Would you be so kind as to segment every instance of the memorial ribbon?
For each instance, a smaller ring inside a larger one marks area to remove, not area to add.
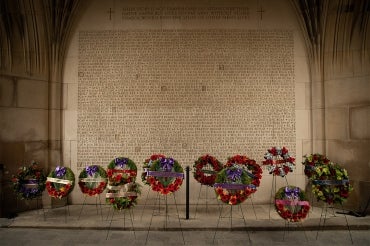
[[[312,183],[316,185],[344,185],[350,182],[348,181],[350,180],[313,180]]]
[[[162,171],[147,171],[147,176],[162,177],[180,177],[184,178],[184,174],[182,173]]]
[[[47,177],[47,181],[55,183],[68,184],[72,184],[73,182],[73,181],[62,179],[55,178],[49,177]]]
[[[310,206],[309,202],[307,201],[291,200],[282,200],[278,199],[280,200],[275,200],[275,204],[280,205],[286,205],[297,206],[295,205],[302,206]]]
[[[219,187],[224,189],[235,190],[243,190],[247,188],[256,189],[256,186],[252,184],[240,184],[224,183],[216,183],[212,186],[217,187]]]
[[[106,182],[107,180],[107,178],[80,178],[79,181],[82,182],[95,182],[97,183],[102,182]]]
[[[106,198],[115,198],[124,197],[137,196],[137,193],[135,192],[120,192],[116,193],[106,193]]]

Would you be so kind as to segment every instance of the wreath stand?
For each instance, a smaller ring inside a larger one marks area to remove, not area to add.
[[[113,220],[114,215],[116,211],[121,212],[123,209],[123,229],[126,229],[126,214],[128,210],[131,224],[131,231],[132,231],[135,238],[136,240],[136,237],[133,220],[134,220],[134,215],[131,208],[131,203],[126,207],[117,207],[116,209],[112,205],[112,215],[110,219],[109,225],[106,237],[106,241],[108,238],[109,234]],[[137,193],[134,191],[130,191],[128,187],[126,186],[131,184],[133,183],[127,183],[123,185],[121,185],[108,187],[108,191],[109,190],[119,191],[115,193],[106,193],[106,199],[109,198],[125,198],[130,196],[133,195],[137,198]],[[110,213],[108,210],[107,219],[108,220]]]
[[[42,196],[37,196],[37,197],[32,199],[26,200],[24,200],[17,198],[17,212],[19,208],[19,203],[20,201],[24,201],[25,205],[26,203],[27,208],[30,208],[29,203],[31,201],[37,200],[36,201],[36,206],[37,214],[39,214],[39,204],[40,202],[43,212],[43,218],[45,222],[46,218],[46,217],[44,208],[42,204],[43,204],[42,201]]]
[[[133,222],[134,218],[134,216],[131,208],[126,209],[121,209],[119,210],[115,209],[112,207],[113,212],[110,220],[108,229],[106,237],[106,241],[108,239],[109,233],[110,232],[113,219],[114,215],[116,211],[120,213],[123,210],[123,229],[126,229],[126,213],[129,213],[129,217],[131,224],[131,229],[133,233],[135,239],[136,239],[136,235]],[[107,216],[108,218],[109,216],[109,212]]]
[[[201,193],[203,186],[205,189],[206,194],[205,198],[202,199],[205,200],[206,211],[207,215],[209,211],[208,208],[208,199],[209,201],[208,193],[210,192],[208,192],[211,187],[213,190],[213,187],[206,185],[201,184],[201,187],[200,185],[198,196],[196,205],[195,210],[194,218],[196,218],[196,216],[198,209],[199,202],[201,198]]]
[[[230,221],[230,232],[233,228],[233,207],[236,205],[228,205],[224,204],[219,206],[221,206],[221,208],[219,213],[219,217],[217,223],[217,224],[213,238],[213,245],[215,242],[217,232],[219,229],[220,220],[223,219],[228,218]],[[237,210],[240,210],[240,215],[239,219],[243,219],[245,229],[248,235],[248,240],[250,244],[251,242],[249,231],[247,228],[246,220],[242,209],[241,204],[237,204],[238,208]],[[224,212],[224,209],[226,210],[228,208],[225,206],[229,206],[231,210],[227,211]]]
[[[62,206],[64,207],[64,211],[65,223],[67,223],[67,217],[70,216],[69,206],[68,197],[70,195],[68,195],[65,197],[62,198],[66,198],[66,205]],[[58,198],[52,197],[51,198],[57,201],[59,201],[62,199]],[[46,221],[46,216],[44,211],[44,217]]]
[[[254,205],[252,196],[253,198],[254,194],[250,194],[252,195],[247,199],[245,200],[249,200],[250,199],[252,207],[255,217],[256,221],[257,219],[257,215]]]
[[[101,198],[100,195],[102,194],[98,194],[96,195],[95,196],[95,205],[98,216],[99,214],[99,210],[100,210],[100,214],[103,221],[103,215],[101,202]],[[85,194],[84,193],[84,198],[82,206],[77,220],[79,220],[81,216],[84,206],[88,204],[86,204],[86,199],[87,197],[91,197],[93,196],[89,196]],[[99,204],[100,209],[98,207]],[[99,203],[98,201],[99,199]]]
[[[271,220],[271,213],[272,207],[271,209],[272,204],[275,204],[275,195],[278,189],[277,188],[276,179],[276,175],[273,175],[272,184],[270,200],[269,215],[269,220]],[[286,184],[286,186],[289,186],[288,181],[286,177],[287,176],[284,176]]]
[[[168,196],[171,195],[173,196],[177,216],[180,229],[182,235],[183,243],[185,245],[185,241],[180,219],[179,213],[176,200],[175,194],[173,193],[165,195],[160,195],[158,192],[156,201],[153,210],[148,229],[145,244],[147,244],[150,230],[152,224],[153,218],[153,217],[158,216],[164,216],[164,230],[167,231],[168,220],[169,216],[168,205]],[[161,206],[161,200],[164,199],[164,204],[162,204]],[[162,207],[164,205],[164,212]]]
[[[328,212],[328,208],[331,208],[333,213],[334,218],[335,217],[334,212],[334,206],[328,206],[328,203],[325,202],[325,204],[322,208],[322,209],[319,222],[319,228],[316,235],[316,241],[318,238],[319,231],[324,229],[326,223]],[[329,194],[331,193],[332,189],[331,187],[339,184],[337,180],[314,180],[313,183],[315,183],[330,187]],[[346,224],[351,242],[353,245],[353,241],[351,232],[347,218],[345,213],[341,212],[339,213],[343,214],[346,222]],[[342,211],[345,211],[342,204],[341,205]],[[339,183],[343,183],[344,181],[345,180],[340,180]]]
[[[283,241],[285,241],[285,237],[286,233],[290,231],[290,224],[293,223],[298,223],[298,225],[299,227],[304,228],[303,223],[302,225],[302,221],[298,222],[295,222],[285,221],[285,228],[283,236]],[[306,241],[307,242],[308,242],[308,238],[305,230],[303,229],[301,230],[303,231]]]
[[[146,195],[145,202],[143,206],[141,216],[141,220],[142,220],[144,213],[144,212],[146,208],[147,202],[148,200],[151,187],[149,185],[148,187],[147,194]]]
[[[332,206],[328,206],[328,205],[326,202],[322,209],[320,217],[318,230],[316,236],[316,240],[318,239],[319,231],[323,231],[325,226],[326,226],[326,222],[328,215],[328,209],[332,209],[332,213],[334,217],[336,217],[334,214],[334,207]],[[347,228],[351,242],[353,245],[353,240],[352,235],[349,224],[347,218],[346,214],[343,214],[345,219]],[[342,209],[344,212],[343,205],[341,205]]]
[[[283,237],[283,241],[285,241],[285,236],[290,230],[290,226],[291,224],[295,224],[298,226],[296,227],[304,228],[302,221],[293,222],[286,220],[285,221],[285,226]],[[303,229],[301,230],[303,231],[306,241],[307,242],[308,242],[308,238],[305,230]],[[294,207],[294,211],[296,211],[298,205],[295,205]]]

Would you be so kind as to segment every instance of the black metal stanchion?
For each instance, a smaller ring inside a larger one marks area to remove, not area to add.
[[[188,165],[185,169],[186,169],[186,218],[188,221],[189,217],[189,194],[190,190],[189,183],[189,177],[190,169]]]

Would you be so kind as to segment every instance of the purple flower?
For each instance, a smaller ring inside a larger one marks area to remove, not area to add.
[[[233,181],[235,181],[239,179],[240,179],[240,178],[242,174],[242,169],[237,168],[235,169],[228,169],[226,170],[227,178]]]
[[[128,162],[127,158],[117,158],[113,161],[115,161],[115,165],[121,167],[119,168],[124,168],[125,166]]]
[[[285,186],[285,196],[289,199],[297,199],[299,196],[300,191],[299,187],[296,187],[291,189],[287,186],[286,188]]]
[[[161,158],[160,161],[161,167],[163,171],[171,172],[170,171],[172,170],[174,163],[174,162],[173,158]]]
[[[66,173],[66,169],[65,167],[57,166],[55,170],[56,176],[60,178],[61,177],[63,177]]]
[[[89,176],[94,176],[95,173],[98,172],[98,166],[94,165],[90,166],[87,166],[86,168],[86,172],[87,172]]]

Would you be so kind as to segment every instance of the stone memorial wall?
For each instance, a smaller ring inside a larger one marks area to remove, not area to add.
[[[131,158],[139,165],[153,153],[161,153],[175,158],[183,165],[192,165],[199,156],[209,153],[225,163],[228,156],[239,154],[245,154],[258,161],[262,161],[264,153],[272,146],[286,146],[292,155],[295,155],[296,138],[295,125],[294,41],[292,32],[288,30],[246,30],[242,29],[168,30],[157,30],[126,30],[80,31],[79,35],[78,74],[78,116],[77,167],[80,171],[85,165],[97,164],[105,166],[116,156],[125,156]],[[127,18],[137,16],[125,14]]]

